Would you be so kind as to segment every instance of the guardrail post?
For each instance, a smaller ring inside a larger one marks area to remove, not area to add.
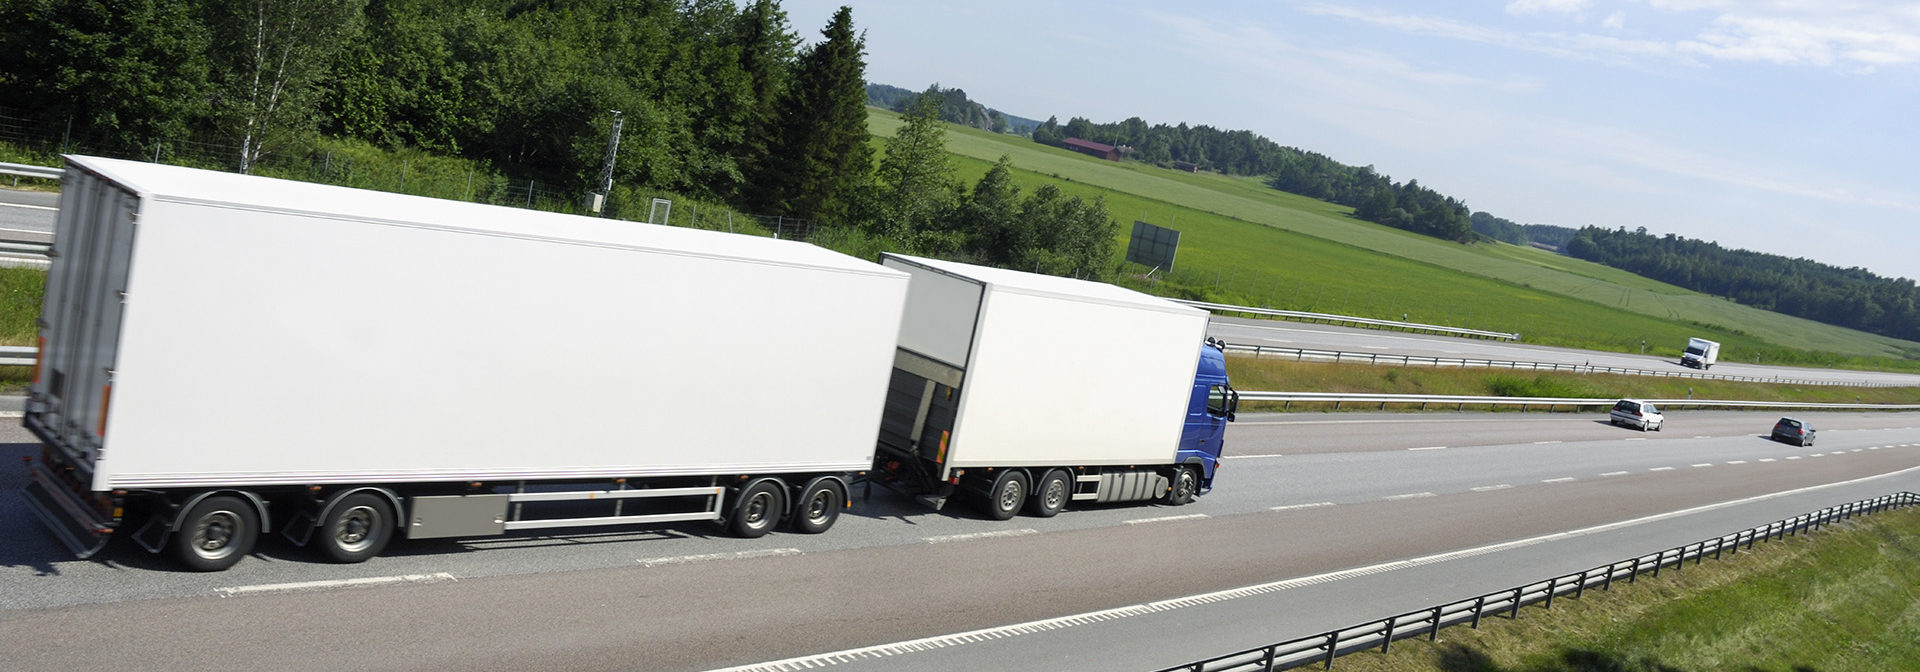
[[[1397,623],[1397,617],[1391,617],[1385,620],[1385,625],[1381,653],[1385,654],[1389,652],[1390,645],[1394,638],[1395,627]]]
[[[1473,629],[1478,629],[1485,603],[1486,596],[1483,595],[1476,598],[1470,627]]]
[[[1518,612],[1521,605],[1522,593],[1524,587],[1517,587],[1513,589],[1513,602],[1511,606],[1510,619],[1517,619]]]
[[[1330,670],[1334,659],[1338,652],[1338,631],[1335,631],[1327,633],[1326,654],[1324,661],[1324,669]]]
[[[1550,610],[1557,591],[1558,576],[1549,580],[1546,597],[1544,601],[1544,609]]]
[[[1437,642],[1437,636],[1440,629],[1443,610],[1441,606],[1435,606],[1432,611],[1432,627],[1429,633],[1430,641]]]

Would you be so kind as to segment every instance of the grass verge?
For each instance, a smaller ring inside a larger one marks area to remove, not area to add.
[[[1703,399],[1844,403],[1920,404],[1920,387],[1872,388],[1793,385],[1605,374],[1517,371],[1483,368],[1382,366],[1295,361],[1277,357],[1259,357],[1231,354],[1228,366],[1235,387],[1242,390],[1528,397]],[[1243,402],[1243,409],[1254,411],[1282,410],[1279,403]],[[1288,410],[1325,410],[1332,404],[1295,402]],[[1343,408],[1374,408],[1349,404]]]
[[[1339,658],[1333,668],[1350,672],[1664,672],[1684,670],[1738,670],[1744,672],[1887,671],[1920,669],[1920,509],[1909,508],[1850,520],[1815,532],[1755,546],[1752,550],[1623,585],[1577,598],[1556,600],[1550,612],[1531,606],[1514,618],[1487,618],[1478,630],[1458,626],[1440,631],[1439,641],[1405,640],[1386,653],[1362,652]]]

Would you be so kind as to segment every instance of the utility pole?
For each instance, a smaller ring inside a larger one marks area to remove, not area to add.
[[[598,185],[599,191],[591,194],[591,211],[596,214],[602,213],[606,199],[610,194],[613,181],[615,165],[623,123],[622,112],[612,109],[613,118],[609,134],[609,139],[603,162],[603,167]]]

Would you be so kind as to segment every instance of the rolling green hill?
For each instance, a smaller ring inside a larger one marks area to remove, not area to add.
[[[1869,360],[1881,367],[1920,369],[1920,345],[1751,308],[1614,269],[1536,249],[1497,243],[1459,245],[1354,219],[1349,208],[1274,190],[1255,179],[1167,170],[1141,164],[1104,161],[1015,137],[947,126],[947,145],[964,180],[975,181],[1003,154],[1012,159],[1018,183],[1027,190],[1051,182],[1069,194],[1103,198],[1117,221],[1138,220],[1182,230],[1181,247],[1174,272],[1155,291],[1272,308],[1329,312],[1519,332],[1527,342],[1637,352],[1643,339],[1649,352],[1675,356],[1690,336],[1720,339],[1728,360],[1860,366]],[[903,123],[897,114],[870,108],[869,128],[876,136],[890,137]],[[1121,278],[1122,283],[1144,285],[1144,280]]]

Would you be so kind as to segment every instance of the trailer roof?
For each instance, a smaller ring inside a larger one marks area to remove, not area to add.
[[[884,275],[899,273],[866,261],[801,242],[524,209],[100,157],[66,155],[68,166],[93,172],[146,199],[409,226],[546,240],[553,242],[620,247]]]
[[[998,289],[1063,298],[1133,306],[1175,313],[1206,315],[1206,311],[1178,304],[1159,297],[1105,283],[1032,273],[884,252],[883,258],[894,258],[956,276],[991,285]]]

